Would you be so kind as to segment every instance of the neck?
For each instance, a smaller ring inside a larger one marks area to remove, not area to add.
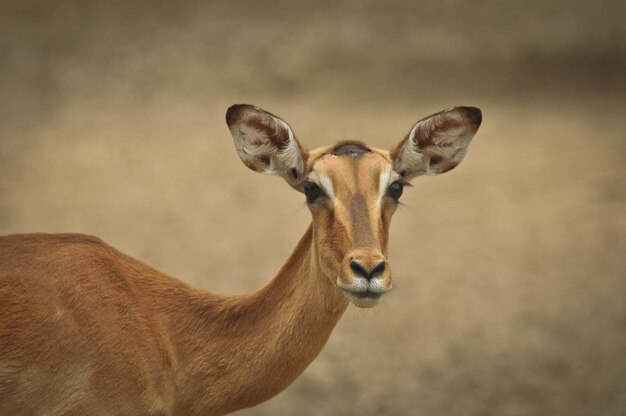
[[[194,292],[184,301],[186,305],[179,305],[185,316],[177,315],[171,323],[177,327],[171,341],[177,356],[176,375],[177,383],[182,394],[180,406],[184,414],[220,414],[255,405],[276,395],[296,379],[320,352],[348,303],[329,278],[320,271],[313,245],[313,232],[310,226],[292,254],[273,280],[265,287],[252,295],[226,297]]]

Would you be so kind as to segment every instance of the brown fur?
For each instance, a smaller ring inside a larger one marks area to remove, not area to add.
[[[262,402],[278,393],[293,381],[319,352],[347,304],[325,278],[321,279],[310,263],[312,233],[309,229],[275,279],[259,292],[245,296],[221,296],[200,292],[116,250],[94,237],[72,234],[49,235],[39,234],[0,237],[0,410],[0,414],[25,415],[46,409],[45,414],[70,414],[84,408],[91,409],[89,414],[140,414],[219,415]],[[73,388],[73,394],[63,392]]]

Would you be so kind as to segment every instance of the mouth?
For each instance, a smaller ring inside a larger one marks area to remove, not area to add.
[[[376,278],[369,280],[363,278],[353,279],[350,283],[345,283],[338,278],[337,285],[347,299],[356,306],[360,308],[370,308],[378,304],[382,297],[392,289],[391,284],[385,286],[380,279]]]
[[[348,299],[356,306],[362,308],[369,308],[375,306],[379,302],[383,295],[382,293],[373,292],[369,290],[361,291],[354,291],[343,289],[343,292]]]

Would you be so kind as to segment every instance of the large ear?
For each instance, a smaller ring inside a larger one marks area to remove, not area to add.
[[[415,124],[406,138],[402,141],[390,152],[394,165],[394,170],[407,180],[418,175],[432,175],[444,173],[456,167],[463,159],[472,138],[480,126],[482,119],[481,111],[474,107],[455,107],[432,115],[421,120]]]
[[[298,184],[303,176],[306,163],[307,153],[295,138],[291,129],[287,123],[278,117],[257,107],[246,104],[238,104],[229,107],[226,113],[226,121],[235,143],[239,156],[246,166],[255,171],[267,174],[276,174],[282,176],[292,186]]]

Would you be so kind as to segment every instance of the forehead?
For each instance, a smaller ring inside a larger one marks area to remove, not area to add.
[[[378,183],[381,174],[391,172],[392,164],[388,151],[368,147],[361,142],[342,142],[329,146],[313,150],[309,154],[308,166],[312,176],[323,176],[331,180],[336,187],[352,187],[353,184],[359,188],[366,184]]]

